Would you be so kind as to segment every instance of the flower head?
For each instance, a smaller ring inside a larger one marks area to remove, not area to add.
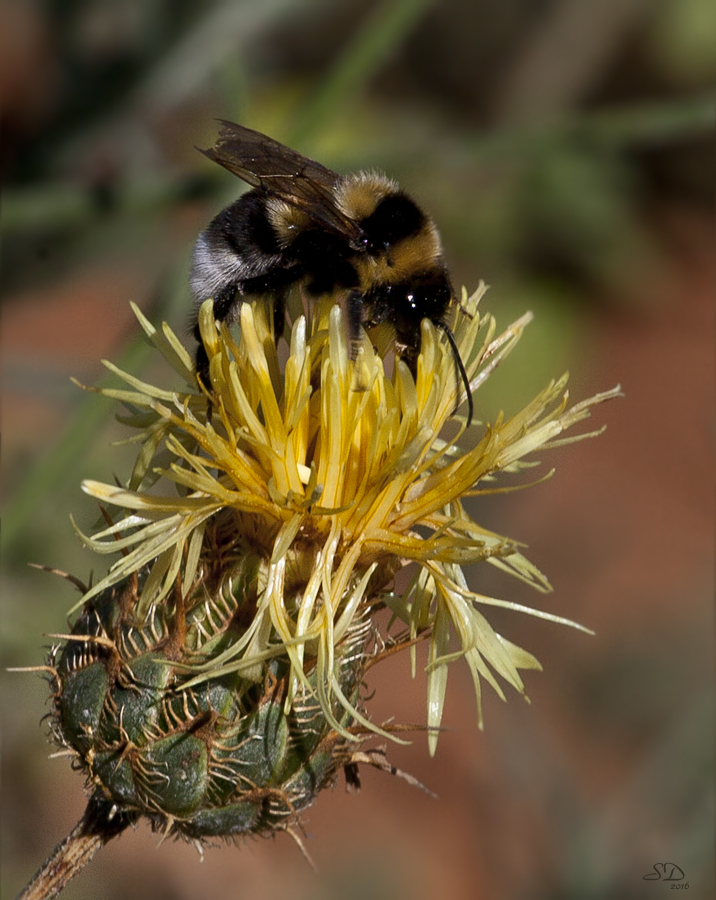
[[[486,561],[544,591],[548,581],[522,554],[516,542],[483,529],[466,511],[463,498],[494,490],[497,475],[525,470],[530,453],[564,443],[561,433],[589,415],[592,406],[617,394],[618,388],[569,408],[565,377],[549,384],[517,415],[461,430],[450,426],[462,386],[456,377],[453,351],[429,321],[424,321],[415,378],[398,357],[389,378],[383,360],[366,337],[351,360],[339,307],[327,298],[293,321],[287,359],[283,363],[267,304],[258,301],[241,305],[238,335],[213,319],[211,301],[201,309],[200,329],[210,363],[211,392],[199,388],[189,352],[165,324],[159,332],[135,309],[148,338],[186,382],[184,390],[165,390],[145,383],[108,365],[129,387],[102,392],[123,402],[130,412],[124,421],[136,429],[141,451],[127,487],[85,481],[84,491],[121,511],[116,521],[84,541],[98,553],[122,553],[105,576],[83,597],[83,603],[147,566],[137,611],[146,619],[174,593],[178,582],[186,595],[198,581],[216,582],[228,560],[255,557],[255,601],[239,639],[210,656],[198,656],[184,687],[191,689],[215,677],[234,673],[250,684],[263,680],[269,661],[287,657],[291,669],[284,710],[307,692],[316,697],[324,716],[345,740],[359,740],[358,731],[382,732],[343,691],[338,650],[356,624],[385,606],[403,626],[399,635],[380,639],[414,648],[417,637],[429,640],[427,679],[429,743],[434,752],[442,713],[449,663],[463,657],[473,673],[479,717],[482,680],[503,696],[497,675],[524,694],[520,669],[541,668],[535,657],[494,632],[481,610],[490,605],[506,606],[559,622],[564,620],[470,591],[462,567]],[[479,407],[479,387],[515,345],[531,317],[528,313],[497,337],[493,317],[479,314],[483,286],[456,310],[453,331]],[[407,588],[396,594],[395,575],[410,563],[415,567]],[[335,713],[339,707],[358,728],[351,729]]]

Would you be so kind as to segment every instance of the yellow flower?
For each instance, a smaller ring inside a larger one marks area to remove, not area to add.
[[[617,395],[618,388],[569,408],[565,377],[549,384],[517,415],[466,429],[452,425],[462,386],[456,377],[453,353],[439,332],[425,319],[415,379],[399,358],[389,378],[382,359],[365,336],[355,361],[350,358],[339,306],[326,299],[293,321],[288,359],[282,362],[267,304],[257,302],[241,306],[238,337],[213,319],[211,300],[201,309],[200,328],[210,362],[211,395],[197,388],[191,355],[166,325],[159,332],[135,309],[148,338],[186,382],[184,390],[158,389],[106,364],[125,381],[129,389],[101,391],[128,406],[127,424],[137,428],[141,449],[127,488],[85,481],[85,492],[123,511],[117,522],[85,540],[97,553],[123,553],[83,602],[145,566],[150,566],[138,609],[146,617],[168,597],[179,580],[187,593],[212,558],[249,551],[266,561],[259,571],[256,609],[242,639],[197,669],[186,688],[231,671],[249,680],[262,680],[267,659],[288,655],[292,672],[286,710],[300,691],[313,690],[329,723],[345,738],[359,740],[333,716],[336,701],[363,727],[384,734],[342,695],[334,652],[355,622],[387,606],[405,628],[392,642],[412,647],[420,636],[430,641],[427,686],[429,745],[434,753],[442,714],[449,662],[463,656],[473,674],[479,717],[482,678],[504,698],[497,674],[524,695],[519,669],[541,668],[534,656],[495,633],[480,609],[497,604],[570,625],[566,620],[469,591],[462,567],[468,563],[487,562],[545,591],[549,583],[510,540],[483,529],[466,513],[462,498],[494,490],[494,478],[502,472],[522,471],[529,453],[565,442],[561,432],[587,417],[593,405]],[[528,313],[497,337],[493,317],[478,312],[483,286],[456,311],[453,329],[474,393],[514,346],[531,317]],[[415,563],[415,573],[407,589],[397,596],[392,590],[398,570]],[[316,663],[317,687],[307,684],[307,663]],[[459,649],[450,651],[451,634],[456,635]]]

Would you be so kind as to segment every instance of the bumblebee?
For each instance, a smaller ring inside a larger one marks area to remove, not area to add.
[[[346,297],[348,335],[352,353],[358,345],[360,329],[387,323],[394,329],[396,350],[415,375],[422,318],[428,318],[448,339],[455,361],[457,379],[464,385],[468,403],[468,426],[472,418],[473,406],[469,380],[446,316],[455,296],[443,257],[440,238],[434,223],[396,183],[381,173],[365,172],[342,176],[256,131],[224,120],[215,147],[200,152],[249,184],[253,188],[218,214],[200,235],[194,249],[190,286],[197,303],[193,333],[197,340],[196,375],[208,386],[208,359],[198,328],[198,309],[206,299],[213,298],[215,319],[225,321],[248,294],[272,296],[278,323],[283,319],[285,295],[298,283],[311,297],[334,291]]]

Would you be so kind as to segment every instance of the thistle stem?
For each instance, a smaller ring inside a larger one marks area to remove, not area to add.
[[[71,832],[54,850],[36,874],[32,880],[18,896],[17,900],[50,900],[58,895],[75,875],[79,873],[101,847],[114,837],[121,833],[138,818],[137,814],[118,811],[114,804],[95,794],[89,801],[82,818]]]

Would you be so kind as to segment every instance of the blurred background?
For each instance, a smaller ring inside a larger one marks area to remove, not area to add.
[[[691,899],[716,896],[713,871],[713,560],[714,532],[713,124],[716,71],[716,20],[708,0],[347,0],[339,4],[323,0],[1,0],[0,7],[0,102],[2,106],[3,463],[2,648],[3,784],[2,897],[13,897],[85,809],[81,779],[63,759],[49,759],[40,719],[48,710],[48,688],[39,675],[6,673],[3,667],[43,664],[48,633],[64,631],[76,597],[67,581],[27,567],[37,562],[87,578],[105,563],[83,550],[69,519],[90,530],[98,512],[78,488],[82,478],[127,478],[133,457],[109,403],[70,383],[97,384],[104,378],[101,358],[172,384],[143,345],[128,302],[185,334],[190,303],[186,280],[192,242],[211,217],[239,193],[240,184],[195,151],[213,144],[218,116],[261,130],[340,171],[377,167],[394,176],[434,216],[455,281],[473,291],[481,278],[492,286],[484,302],[503,328],[529,308],[537,318],[475,405],[481,419],[514,410],[567,368],[575,401],[621,382],[626,398],[597,409],[593,424],[609,426],[599,439],[542,455],[555,478],[528,491],[481,500],[471,511],[480,524],[528,544],[528,556],[552,581],[555,593],[542,597],[510,578],[471,570],[473,588],[578,620],[597,632],[593,637],[504,611],[489,617],[503,635],[538,655],[545,673],[526,673],[529,699],[485,697],[485,732],[478,732],[468,667],[453,666],[438,753],[431,759],[420,733],[409,748],[391,747],[390,758],[439,794],[436,800],[383,773],[365,772],[359,796],[326,791],[306,817],[307,846],[320,871],[313,874],[288,836],[207,850],[203,863],[190,845],[162,843],[144,825],[108,844],[63,896],[67,898],[299,898],[502,898],[512,900],[653,898],[671,886],[644,879],[656,863],[673,862],[683,870]],[[423,676],[410,680],[407,655],[371,670],[373,719],[425,722]]]

